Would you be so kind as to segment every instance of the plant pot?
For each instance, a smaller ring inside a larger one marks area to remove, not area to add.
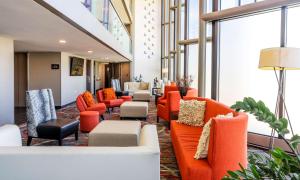
[[[180,87],[178,88],[180,93],[181,98],[184,98],[182,97],[186,96],[188,89],[188,87]]]

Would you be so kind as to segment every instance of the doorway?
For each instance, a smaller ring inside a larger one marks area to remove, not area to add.
[[[92,76],[91,71],[91,60],[86,60],[86,90],[91,92],[91,80]]]

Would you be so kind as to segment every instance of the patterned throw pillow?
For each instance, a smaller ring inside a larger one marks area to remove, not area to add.
[[[104,95],[104,99],[107,100],[113,100],[117,98],[115,94],[115,92],[113,88],[105,88],[103,91]]]
[[[83,96],[84,100],[89,108],[90,107],[96,104],[95,103],[95,102],[92,94],[88,91],[84,92]]]
[[[210,131],[212,120],[210,119],[204,126],[202,133],[200,137],[199,142],[197,148],[196,154],[194,156],[195,159],[198,159],[207,158],[208,153],[209,139],[210,135]],[[226,119],[231,118],[233,117],[233,113],[229,113],[225,115],[217,115],[216,118],[221,118]]]
[[[148,88],[149,84],[145,82],[141,82],[140,85],[139,89],[142,90],[148,90]]]
[[[193,126],[203,126],[204,124],[204,116],[206,104],[206,101],[191,100],[183,101],[185,100],[180,100],[180,107],[179,114],[177,122],[180,123]]]

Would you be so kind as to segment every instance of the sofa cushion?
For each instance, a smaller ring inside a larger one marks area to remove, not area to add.
[[[193,126],[203,126],[204,124],[204,115],[205,111],[206,101],[189,100],[187,101],[181,100],[180,103],[180,107],[178,120],[177,122]]]
[[[104,99],[107,100],[113,100],[117,98],[115,94],[115,92],[113,88],[105,88],[103,91],[104,95]]]
[[[212,179],[212,170],[206,159],[197,160],[193,158],[197,148],[199,138],[202,132],[202,127],[196,127],[178,123],[172,119],[171,124],[171,132],[172,142],[177,161],[180,171],[183,180],[198,179]]]
[[[83,97],[85,102],[86,102],[87,106],[90,107],[94,105],[95,103],[93,96],[89,91],[87,91],[83,93]]]
[[[141,82],[140,85],[139,89],[142,90],[148,90],[149,88],[149,83],[143,82]]]
[[[91,146],[116,146],[123,147],[134,146],[138,146],[139,142],[140,133],[141,127],[141,122],[139,121],[126,121],[108,120],[104,120],[93,129],[89,134],[89,140],[88,145]]]

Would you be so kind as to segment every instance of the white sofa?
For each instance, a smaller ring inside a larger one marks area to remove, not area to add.
[[[133,92],[142,91],[143,91],[151,93],[151,84],[146,82],[142,82],[148,84],[148,88],[146,89],[141,89],[141,83],[139,82],[125,82],[124,85],[124,91],[128,91],[131,96],[135,93]]]
[[[152,125],[146,125],[142,128],[139,146],[133,147],[60,147],[56,146],[50,147],[33,146],[29,147],[21,147],[20,132],[17,126],[11,125],[0,126],[0,142],[2,146],[0,149],[0,179],[7,180],[41,180],[81,180],[85,179],[90,180],[97,180],[101,179],[106,180],[160,180],[160,152],[156,126]],[[11,147],[5,147],[7,145]]]

